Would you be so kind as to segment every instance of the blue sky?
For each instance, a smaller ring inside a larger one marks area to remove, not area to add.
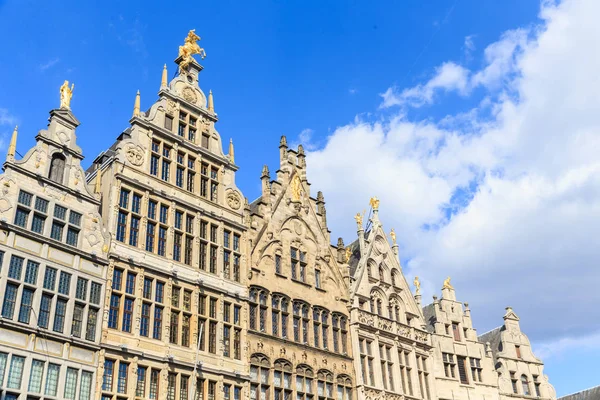
[[[382,219],[399,233],[406,274],[424,277],[423,289],[433,295],[448,271],[455,279],[459,299],[470,302],[477,329],[482,333],[499,325],[508,301],[522,318],[521,325],[544,357],[546,371],[560,396],[600,383],[594,358],[600,357],[600,314],[592,305],[599,295],[593,286],[581,287],[581,282],[600,282],[598,272],[591,272],[599,255],[589,237],[596,237],[599,215],[600,174],[594,156],[584,149],[598,149],[597,74],[597,31],[577,31],[587,16],[598,11],[593,0],[555,2],[466,0],[401,1],[196,2],[171,4],[152,2],[104,2],[97,6],[81,2],[38,2],[0,1],[0,77],[0,137],[6,142],[15,122],[20,126],[18,149],[22,154],[32,145],[36,132],[44,128],[49,110],[59,105],[58,88],[66,78],[76,84],[71,108],[82,124],[78,130],[78,144],[84,149],[86,166],[127,127],[136,91],[140,90],[144,110],[155,100],[164,63],[172,76],[177,49],[190,29],[195,28],[207,53],[199,85],[206,91],[212,89],[219,118],[217,128],[225,141],[232,137],[236,146],[237,184],[250,200],[259,195],[262,164],[277,170],[279,136],[285,134],[291,143],[305,142],[309,150],[309,177],[315,190],[324,190],[333,236],[353,241],[353,214],[366,207],[369,195],[382,197]],[[512,285],[512,272],[523,277],[523,286]],[[560,41],[569,37],[569,53]],[[532,302],[529,291],[540,293]],[[568,316],[560,326],[552,322]],[[585,60],[573,66],[572,59]]]

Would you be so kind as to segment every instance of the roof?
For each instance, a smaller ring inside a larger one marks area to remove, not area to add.
[[[435,324],[436,320],[435,313],[435,304],[431,303],[423,307],[422,309],[426,325],[426,330],[432,333],[436,332],[435,331]]]
[[[484,344],[489,341],[492,352],[494,363],[496,363],[496,356],[498,352],[502,351],[501,334],[504,329],[504,325],[491,330],[477,337],[480,342]]]
[[[595,387],[591,388],[575,393],[564,396],[559,398],[558,400],[596,400],[600,399],[600,385]]]
[[[355,274],[357,270],[358,264],[361,258],[360,245],[360,244],[358,239],[353,242],[348,245],[348,246],[351,250],[351,254],[350,259],[348,263],[350,267],[350,276],[356,279]]]

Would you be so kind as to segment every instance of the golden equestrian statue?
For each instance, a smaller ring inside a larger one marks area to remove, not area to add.
[[[443,284],[443,288],[441,289],[454,289],[450,283],[450,279],[452,279],[448,276],[444,281]]]
[[[179,46],[179,57],[183,57],[183,58],[179,65],[181,72],[185,70],[193,60],[192,56],[195,54],[199,54],[202,59],[206,58],[206,53],[204,49],[199,46],[196,42],[202,39],[199,36],[195,34],[195,29],[190,30],[186,38],[183,46]]]
[[[63,84],[60,88],[60,108],[63,108],[70,109],[70,100],[71,102],[72,95],[74,88],[74,84],[71,85],[71,88],[69,88],[69,81],[65,80]]]

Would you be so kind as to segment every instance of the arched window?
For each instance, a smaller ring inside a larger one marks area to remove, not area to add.
[[[352,382],[349,376],[343,375],[339,375],[337,378],[337,400],[352,400]]]
[[[251,356],[250,377],[251,384],[250,391],[250,400],[265,400],[269,398],[269,378],[270,364],[268,359],[264,356],[260,354],[255,354]]]
[[[262,332],[266,332],[267,297],[267,293],[265,290],[257,288],[250,288],[249,305],[249,328],[253,330],[259,330]]]
[[[380,266],[379,269],[379,279],[381,282],[385,282],[384,275],[384,270],[382,266]]]
[[[274,400],[284,400],[291,399],[292,393],[292,365],[288,361],[284,360],[277,360],[274,365],[274,378],[275,396]]]
[[[59,153],[55,153],[52,157],[49,173],[49,179],[60,184],[63,184],[64,177],[65,163],[65,157]]]
[[[391,278],[392,286],[396,287],[397,285],[396,275],[396,271],[394,270],[392,270],[391,274]]]
[[[317,392],[319,400],[333,400],[333,374],[326,370],[319,370],[317,377]]]
[[[272,332],[274,336],[279,336],[287,339],[287,333],[288,315],[288,307],[289,303],[288,299],[281,295],[273,295],[272,300]]]
[[[296,400],[312,400],[314,391],[313,390],[313,371],[307,366],[303,365],[299,365],[296,369],[296,391],[297,395]]]
[[[293,306],[293,318],[294,340],[301,343],[308,344],[308,335],[309,313],[309,308],[307,304],[299,301],[294,301]]]
[[[314,346],[316,347],[320,347],[320,342],[319,337],[320,339],[321,323],[321,313],[324,311],[317,307],[313,307],[313,318],[314,340]]]
[[[324,349],[328,349],[328,340],[329,334],[328,336],[329,324],[329,314],[327,311],[323,310],[321,314],[322,334],[322,341],[323,347]]]
[[[527,376],[523,374],[521,377],[522,388],[523,390],[523,395],[529,396],[530,395],[530,391],[529,384]]]

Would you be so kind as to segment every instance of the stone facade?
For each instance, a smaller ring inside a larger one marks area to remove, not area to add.
[[[3,296],[0,324],[0,399],[50,398],[113,400],[129,399],[178,400],[459,400],[556,399],[556,395],[513,310],[507,307],[503,326],[478,337],[468,304],[459,302],[448,278],[444,283],[441,298],[422,308],[418,280],[413,293],[402,271],[394,233],[391,245],[379,219],[379,201],[374,198],[367,223],[357,214],[357,240],[345,248],[342,238],[332,247],[323,192],[311,195],[303,147],[290,149],[284,136],[279,143],[280,165],[273,180],[266,165],[261,174],[262,194],[250,204],[234,183],[237,169],[232,141],[227,154],[215,125],[218,120],[211,91],[207,97],[197,84],[202,68],[189,54],[202,54],[191,31],[176,61],[179,73],[169,82],[165,65],[157,100],[144,112],[138,91],[130,124],[107,150],[98,155],[86,173],[81,169],[82,151],[76,144],[75,128],[80,124],[69,109],[70,91],[59,109],[51,110],[49,129],[38,132],[36,145],[20,161],[15,160],[16,130],[0,178],[0,290]]]
[[[325,202],[321,192],[312,198],[306,174],[306,162],[302,145],[296,151],[288,147],[284,136],[280,143],[280,166],[275,179],[271,180],[267,166],[262,171],[262,195],[249,206],[250,221],[248,256],[249,264],[249,316],[248,325],[250,377],[251,383],[250,400],[330,399],[351,400],[355,380],[352,359],[352,348],[349,337],[349,301],[347,268],[337,262],[337,250],[330,245],[330,235],[327,227]]]
[[[350,245],[347,254],[340,239],[339,246],[339,257],[349,262],[351,274],[351,332],[354,355],[354,365],[357,376],[357,400],[390,399],[436,399],[432,376],[433,364],[431,358],[431,335],[424,329],[425,322],[420,306],[412,295],[408,284],[402,272],[398,256],[398,246],[395,242],[391,247],[378,217],[378,203],[369,221],[369,231],[365,233],[361,218],[357,218],[357,228],[358,240]]]
[[[75,128],[80,124],[67,107],[51,110],[48,128],[38,132],[35,145],[21,160],[15,160],[17,133],[15,128],[0,181],[0,292],[3,298],[0,322],[0,390],[2,399],[51,398],[91,400],[94,396],[97,363],[100,353],[101,322],[105,288],[107,264],[106,253],[109,238],[104,230],[99,212],[100,197],[86,186],[85,175],[80,163],[83,158],[81,150],[76,144]]]
[[[105,300],[108,307],[103,319],[102,352],[99,368],[99,391],[104,399],[138,398],[183,400],[196,390],[213,399],[221,393],[229,399],[239,400],[248,380],[248,369],[245,352],[247,287],[244,255],[246,251],[246,228],[243,224],[243,197],[235,185],[235,166],[231,147],[229,155],[224,154],[220,136],[215,127],[217,117],[212,106],[212,93],[208,99],[197,83],[202,67],[193,61],[168,84],[165,69],[157,100],[146,112],[140,111],[140,94],[136,96],[131,124],[109,149],[96,158],[88,179],[100,186],[103,197],[102,214],[112,236],[108,281]]]

